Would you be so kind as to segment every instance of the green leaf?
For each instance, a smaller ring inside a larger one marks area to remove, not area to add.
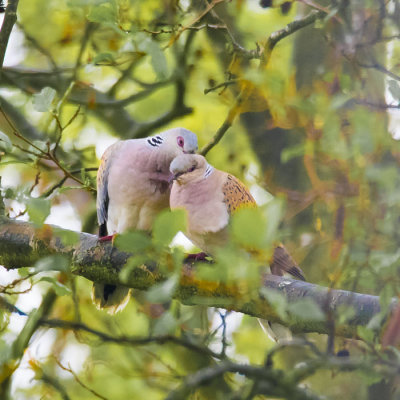
[[[24,268],[19,268],[18,271],[19,276],[25,278],[23,277],[27,277],[31,272],[31,267],[22,267]]]
[[[168,74],[168,70],[167,61],[164,53],[159,46],[155,41],[151,41],[151,42],[147,48],[149,55],[150,53],[151,59],[151,63],[154,70],[157,76],[160,80],[166,78]]]
[[[80,237],[78,232],[63,229],[53,228],[54,235],[55,235],[60,238],[63,245],[66,246],[70,246],[74,245],[79,242]]]
[[[388,83],[388,87],[391,94],[394,98],[396,100],[400,100],[400,86],[398,82],[394,80],[389,80]]]
[[[172,313],[168,311],[163,314],[155,323],[153,328],[153,332],[154,336],[162,336],[170,334],[175,330],[178,324],[178,322],[172,314]]]
[[[277,232],[281,219],[284,209],[284,199],[276,197],[267,203],[264,207],[266,215],[266,222],[267,220],[266,229],[266,235],[265,239],[267,244],[270,244],[275,241],[277,236]]]
[[[131,275],[134,270],[138,267],[142,266],[143,265],[150,264],[151,260],[149,260],[149,258],[147,254],[139,253],[129,258],[128,261],[124,267],[119,273],[119,277],[122,283],[128,283],[130,279],[132,279]]]
[[[68,272],[69,270],[69,263],[66,257],[61,255],[50,255],[52,256],[47,256],[42,258],[35,263],[34,268],[37,272],[50,271],[59,271]]]
[[[49,87],[45,87],[38,93],[33,95],[33,105],[35,110],[41,112],[45,112],[50,110],[54,99],[56,95],[56,91],[53,88]]]
[[[367,325],[366,328],[371,330],[374,332],[376,332],[380,330],[387,316],[384,312],[380,312],[380,313],[375,314],[370,320]]]
[[[165,281],[152,287],[152,288],[147,291],[146,296],[147,301],[154,303],[164,303],[172,299],[178,284],[179,280],[179,275],[175,274]]]
[[[97,55],[93,58],[92,63],[96,65],[101,64],[113,64],[115,60],[113,54],[109,52],[105,52]]]
[[[305,147],[303,142],[299,144],[286,148],[284,148],[281,153],[281,159],[282,163],[286,163],[292,159],[303,156],[305,151]]]
[[[119,250],[129,252],[136,253],[145,251],[151,247],[151,239],[146,233],[137,231],[130,232],[116,235],[115,242],[114,242],[116,246]]]
[[[244,208],[235,213],[232,219],[232,230],[233,238],[240,244],[244,246],[261,249],[266,245],[265,237],[266,231],[266,222],[261,210],[258,208]]]
[[[156,219],[153,226],[153,242],[158,245],[168,245],[179,231],[186,231],[186,214],[184,210],[177,210],[169,211],[167,210],[160,213]]]
[[[151,56],[151,64],[155,73],[159,79],[165,79],[168,74],[168,67],[166,58],[164,53],[156,41],[153,40],[144,33],[141,32],[135,35],[135,41],[137,45],[139,50],[144,52]]]
[[[117,16],[115,8],[109,3],[104,3],[97,6],[95,6],[92,8],[87,16],[87,19],[91,22],[106,24],[115,24],[117,20]]]
[[[12,149],[12,143],[8,136],[4,133],[0,131],[0,149],[4,150],[7,153],[11,151]]]
[[[340,324],[348,323],[351,319],[355,317],[356,313],[354,307],[347,305],[341,305],[336,309],[337,322]]]
[[[57,296],[62,296],[71,294],[71,290],[67,287],[56,280],[55,278],[46,276],[47,277],[42,277],[39,281],[47,282],[51,283],[53,288],[56,293]]]
[[[297,317],[301,317],[302,319],[320,321],[325,320],[325,315],[319,306],[312,300],[307,298],[297,301],[288,305],[288,310],[290,314]]]
[[[357,329],[357,334],[360,338],[366,342],[373,342],[375,335],[375,333],[370,329],[364,326],[358,326]]]
[[[26,203],[27,211],[31,221],[38,225],[42,225],[47,217],[50,213],[51,204],[50,206],[50,200],[41,198],[29,198]]]
[[[4,198],[11,199],[15,199],[17,197],[16,193],[13,188],[7,188],[4,193]]]
[[[273,307],[278,316],[284,321],[287,317],[287,312],[288,304],[286,299],[284,295],[278,291],[276,290],[268,289],[264,287],[263,286],[260,290],[261,295],[265,297],[265,298]]]

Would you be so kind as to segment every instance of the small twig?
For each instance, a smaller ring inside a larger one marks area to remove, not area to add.
[[[227,117],[210,142],[201,149],[200,154],[204,156],[216,145],[218,144],[225,134],[227,130],[231,127],[236,117],[240,112],[241,105],[247,98],[250,89],[244,88],[237,98],[235,104],[229,111]]]
[[[301,19],[294,21],[290,23],[284,28],[280,30],[274,32],[269,36],[264,45],[262,50],[260,67],[265,67],[268,63],[272,51],[278,42],[283,39],[303,28],[314,23],[318,19],[325,17],[328,14],[324,11],[321,10],[317,11],[313,11],[305,17]]]
[[[63,185],[69,177],[68,176],[64,176],[62,179],[52,186],[44,193],[39,197],[46,198],[52,194],[56,189],[62,187]],[[89,168],[85,168],[84,171],[89,172],[93,171],[97,171],[97,169],[96,167],[93,167]],[[71,174],[76,174],[81,172],[83,170],[81,169],[77,170],[70,171]]]
[[[23,141],[37,150],[38,150],[40,154],[46,155],[46,152],[45,152],[29,140],[24,137],[19,133],[14,125],[2,108],[0,106],[0,111],[4,117],[11,128],[13,132],[14,135]]]
[[[228,361],[224,361],[215,366],[208,366],[188,376],[178,388],[170,392],[165,400],[180,400],[187,399],[189,395],[193,390],[219,378],[221,379],[225,373],[237,373],[243,375],[247,378],[260,383],[257,389],[258,394],[264,394],[272,397],[287,398],[291,398],[300,400],[313,400],[320,399],[320,397],[297,386],[297,382],[283,379],[282,371],[269,369],[262,367],[245,364],[239,364]]]
[[[375,60],[374,60],[372,64],[366,64],[361,62],[357,62],[357,66],[358,65],[363,68],[372,69],[374,69],[387,75],[393,79],[397,81],[400,81],[400,76],[392,72],[382,65]]]
[[[226,81],[204,90],[204,94],[207,94],[218,89],[222,87],[224,89],[231,85],[235,84],[239,82],[239,79],[231,79],[233,80]]]
[[[214,7],[220,3],[227,1],[225,0],[214,0],[210,3],[207,3],[207,4],[206,8],[195,17],[192,21],[192,22],[185,26],[182,26],[180,30],[179,30],[174,38],[170,41],[170,45],[174,42],[178,40],[178,39],[184,31],[189,29],[203,18],[211,11],[215,8]]]
[[[0,297],[0,309],[2,309],[6,311],[11,313],[15,313],[23,316],[27,316],[27,314],[6,300],[5,297],[1,296]],[[0,286],[0,290],[1,292],[1,288]]]
[[[85,50],[90,37],[90,35],[94,27],[94,25],[90,22],[88,22],[85,28],[85,29],[82,40],[81,39],[81,44],[78,55],[76,60],[75,65],[73,72],[72,79],[71,77],[71,82],[75,82],[77,78],[78,71],[81,65],[81,62],[82,56]]]
[[[108,91],[107,95],[110,97],[114,97],[119,87],[128,77],[132,72],[136,64],[140,61],[141,57],[136,57],[138,58],[134,58],[128,66],[126,69],[121,72],[121,76],[119,78],[111,87]]]
[[[40,378],[38,378],[46,384],[52,387],[59,392],[60,395],[63,400],[71,400],[66,390],[56,378],[48,374],[36,363],[35,364],[35,369],[39,369],[40,368]]]
[[[42,158],[48,160],[48,157],[44,156],[43,154],[39,154],[35,152],[25,148],[15,143],[13,143],[13,145],[14,147],[19,149],[23,152],[34,156],[38,158]]]
[[[226,337],[226,317],[229,313],[229,311],[225,311],[225,314],[222,314],[220,311],[219,314],[222,321],[222,342],[221,357],[224,358],[226,357],[226,349],[228,345]]]
[[[37,39],[32,36],[26,31],[24,26],[17,21],[16,24],[18,27],[23,33],[26,39],[27,40],[32,43],[33,46],[41,53],[47,58],[53,68],[54,71],[58,71],[58,67],[55,61],[50,52],[37,41]]]
[[[72,370],[70,364],[68,368],[62,365],[60,361],[56,359],[56,362],[60,368],[72,374],[72,375],[77,383],[82,387],[94,395],[94,396],[103,400],[108,400],[107,398],[101,395],[97,392],[90,388],[80,380],[76,373]]]
[[[0,106],[0,112],[1,112],[12,129],[14,135],[37,150],[38,150],[40,154],[32,153],[37,157],[46,159],[54,162],[60,170],[64,173],[65,177],[70,178],[89,190],[94,191],[95,189],[91,187],[85,185],[83,181],[76,177],[61,164],[54,153],[54,151],[51,151],[49,147],[49,142],[47,152],[41,149],[29,140],[25,138],[20,134],[18,132],[13,124],[8,117],[4,112]],[[26,149],[22,149],[23,151],[30,152],[30,151]],[[69,87],[72,89],[73,84]],[[66,93],[67,96],[68,89]],[[62,98],[61,102],[64,100]]]
[[[354,101],[356,104],[363,105],[374,108],[382,110],[391,109],[400,109],[400,104],[384,104],[374,103],[367,100],[361,99],[354,99]]]
[[[55,155],[60,143],[62,138],[62,134],[65,129],[70,125],[71,125],[78,115],[80,111],[81,107],[80,104],[77,109],[73,115],[67,123],[63,126],[62,126],[60,121],[59,120],[58,115],[54,115],[55,118],[59,127],[60,132],[58,137],[55,143],[53,154]]]
[[[39,183],[41,171],[38,171],[36,174],[35,179],[33,184],[29,190],[28,193],[31,194],[34,189]]]

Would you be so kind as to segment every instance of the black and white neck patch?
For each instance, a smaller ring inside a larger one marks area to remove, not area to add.
[[[147,142],[153,147],[158,147],[162,144],[164,139],[162,137],[158,136],[154,136],[147,139]]]
[[[211,165],[207,164],[206,171],[205,170],[204,178],[208,178],[206,177],[210,176],[214,169]]]

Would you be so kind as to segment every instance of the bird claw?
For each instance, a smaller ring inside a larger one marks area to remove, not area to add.
[[[113,245],[116,237],[116,234],[112,234],[114,235],[110,235],[99,237],[98,241],[101,242],[106,242],[111,241]]]

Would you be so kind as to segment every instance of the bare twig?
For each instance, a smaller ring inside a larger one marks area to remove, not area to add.
[[[41,53],[47,58],[52,67],[54,71],[58,71],[58,67],[53,57],[50,52],[39,43],[36,38],[32,36],[25,30],[24,26],[17,21],[16,24],[18,27],[23,33],[26,39],[27,40],[32,43],[33,46]]]
[[[238,83],[240,81],[237,79],[233,79],[221,83],[209,88],[205,89],[204,90],[204,94],[207,94],[220,88],[224,88],[224,89],[231,85]]]
[[[216,146],[223,137],[232,124],[234,119],[238,113],[235,107],[234,109],[229,112],[227,117],[214,136],[209,143],[208,143],[201,149],[200,154],[204,156],[215,146]]]
[[[82,387],[94,395],[94,396],[103,400],[107,400],[107,398],[101,395],[97,392],[90,388],[80,380],[76,373],[72,370],[70,364],[68,368],[62,365],[60,361],[56,359],[56,361],[59,367],[64,370],[72,374],[72,375],[77,383]]]
[[[12,375],[19,365],[19,363],[30,341],[32,336],[36,331],[42,318],[46,318],[50,311],[56,299],[56,294],[52,289],[47,292],[42,301],[41,306],[30,314],[24,327],[14,342],[11,347],[10,361],[0,366],[0,372],[3,378],[0,384],[0,393],[4,394],[4,399],[8,399],[7,394],[8,393]]]
[[[234,105],[229,111],[227,116],[225,120],[209,143],[201,149],[200,154],[204,156],[215,146],[216,146],[223,137],[227,131],[232,125],[235,119],[240,112],[242,103],[244,103],[247,99],[247,98],[251,91],[251,88],[245,87],[239,95],[238,95]]]
[[[287,37],[301,29],[312,24],[317,20],[322,18],[327,15],[325,11],[311,11],[307,16],[301,19],[294,21],[290,23],[284,28],[280,30],[273,32],[268,38],[263,46],[260,67],[265,67],[268,63],[272,51],[278,42],[283,39]]]
[[[60,382],[53,376],[49,374],[40,367],[38,363],[31,360],[30,363],[36,373],[36,379],[39,379],[44,383],[52,387],[59,392],[60,395],[63,400],[71,400],[66,390]]]
[[[214,0],[210,2],[212,3],[206,3],[207,5],[204,10],[199,13],[189,24],[181,27],[175,36],[170,42],[170,44],[171,44],[178,40],[178,39],[184,31],[189,29],[204,18],[204,17],[214,9],[214,7],[221,3],[227,1],[225,0]]]
[[[189,375],[178,388],[170,392],[165,400],[180,400],[187,399],[193,390],[212,381],[222,378],[225,373],[237,373],[245,376],[246,378],[262,382],[257,388],[257,394],[262,394],[274,397],[295,399],[300,400],[315,400],[320,399],[320,397],[298,386],[295,382],[290,382],[283,377],[282,371],[269,369],[262,367],[254,366],[246,364],[238,364],[228,361],[224,361],[215,366],[209,366],[199,370],[193,374]]]
[[[47,191],[39,197],[46,198],[52,194],[55,190],[61,187],[62,187],[69,177],[70,176],[65,176],[61,179],[47,190]],[[84,168],[83,170],[86,172],[97,171],[97,168],[95,167],[91,167],[93,168]],[[80,170],[75,170],[69,172],[73,175],[76,174],[83,172],[82,171],[82,169],[78,169]],[[95,191],[95,189],[92,190]]]
[[[184,347],[192,351],[202,354],[207,354],[215,358],[220,358],[219,354],[214,352],[206,347],[184,339],[171,335],[148,337],[112,336],[106,333],[94,329],[82,323],[55,319],[42,319],[40,322],[41,325],[53,328],[68,329],[70,330],[87,332],[96,336],[104,342],[114,343],[122,345],[139,346],[150,344],[161,344],[169,343]]]

